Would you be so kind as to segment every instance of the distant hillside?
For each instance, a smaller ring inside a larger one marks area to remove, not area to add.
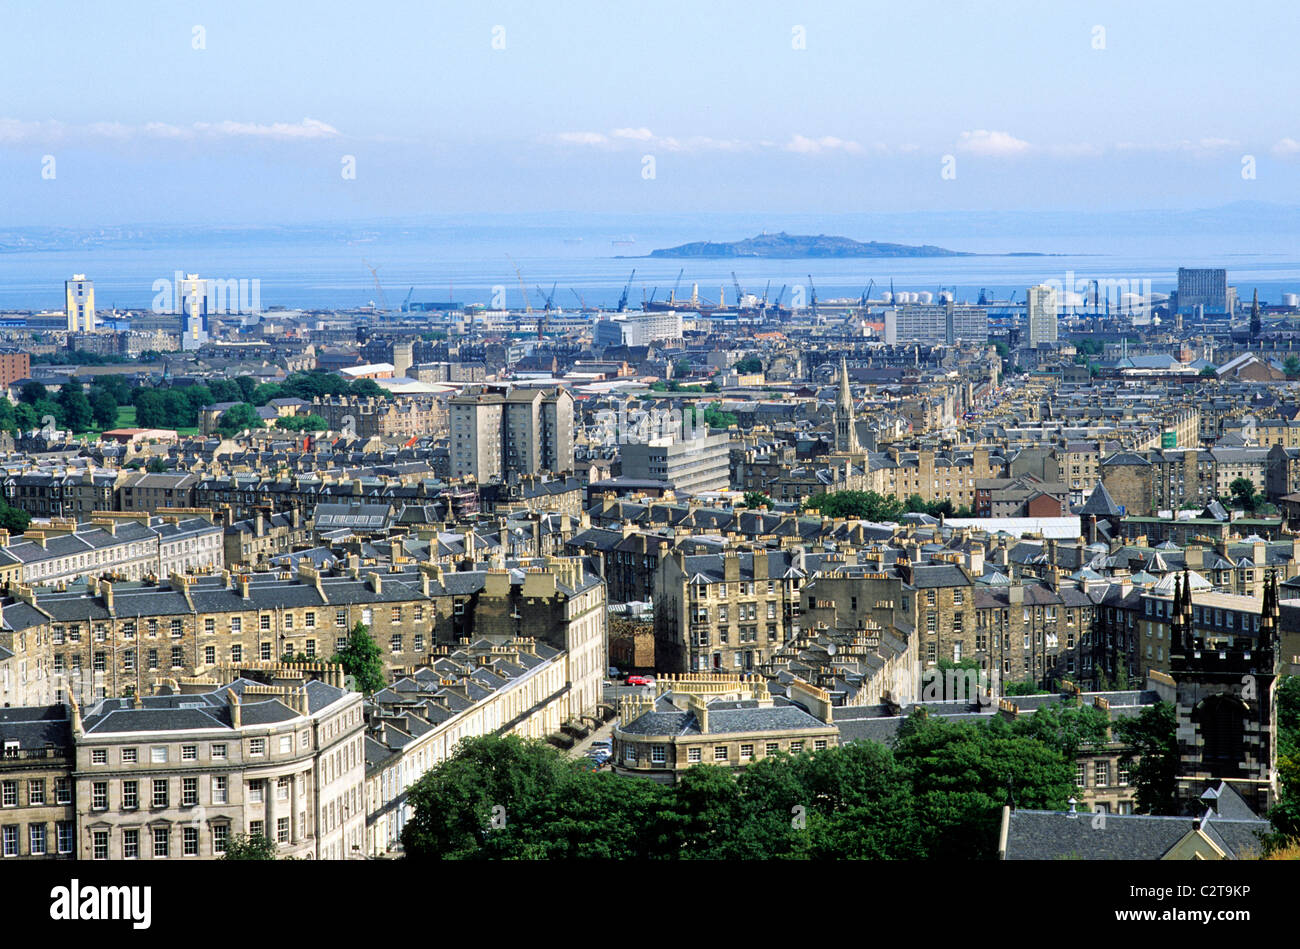
[[[820,235],[789,235],[783,232],[776,234],[763,234],[752,238],[731,242],[695,242],[652,251],[649,257],[670,258],[772,258],[785,259],[808,258],[944,257],[969,256],[967,252],[954,251],[932,245],[910,245],[875,242],[862,242],[843,237]]]

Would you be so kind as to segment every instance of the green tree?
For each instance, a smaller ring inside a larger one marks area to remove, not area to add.
[[[463,738],[451,756],[419,779],[407,793],[414,814],[402,832],[402,845],[409,859],[461,859],[485,856],[482,849],[492,833],[501,832],[522,815],[544,805],[547,800],[573,789],[577,770],[573,762],[547,743],[512,735]]]
[[[1284,361],[1285,372],[1288,378],[1295,378],[1300,375],[1300,358],[1294,354],[1289,354]]]
[[[1136,766],[1131,773],[1131,780],[1136,790],[1137,808],[1142,813],[1171,815],[1176,813],[1176,781],[1179,759],[1176,731],[1176,711],[1172,703],[1160,702],[1143,710],[1136,718],[1117,719],[1112,726],[1116,737],[1132,746],[1136,754],[1126,756],[1125,761],[1130,763],[1136,760]]]
[[[275,860],[278,847],[276,843],[263,835],[255,835],[237,834],[227,841],[227,849],[221,859],[226,860]]]
[[[370,635],[369,627],[358,621],[353,628],[344,649],[335,654],[331,661],[342,664],[347,675],[354,677],[358,690],[370,695],[386,686],[386,679],[381,649]]]
[[[761,373],[763,370],[762,362],[757,355],[748,355],[737,361],[733,367],[739,374],[748,374]]]
[[[124,376],[120,374],[106,374],[95,375],[90,382],[92,403],[96,392],[103,391],[110,393],[119,405],[129,404],[131,400],[132,388]]]
[[[47,389],[43,384],[34,380],[29,380],[23,384],[19,391],[19,400],[30,405],[47,398]]]
[[[807,503],[808,508],[819,511],[823,516],[838,518],[860,518],[872,521],[887,521],[896,520],[903,512],[903,506],[895,497],[883,496],[871,491],[844,491],[824,493],[813,497]]]
[[[260,429],[264,427],[263,423],[255,408],[247,402],[238,404],[223,412],[219,419],[216,427],[218,432],[225,437],[231,437],[246,429]]]
[[[154,456],[149,459],[146,465],[146,470],[150,473],[164,473],[168,471],[168,464],[165,458],[158,456]]]
[[[675,377],[684,377],[689,376],[692,370],[692,366],[689,360],[685,358],[682,358],[673,363],[673,373]]]
[[[1034,739],[1015,735],[1007,721],[998,717],[987,723],[954,722],[930,718],[920,711],[902,725],[893,752],[911,779],[926,855],[943,859],[991,859],[995,854],[1001,807],[1013,800],[1018,807],[1063,810],[1073,789],[1073,771],[1059,750]]]
[[[102,430],[112,429],[115,425],[119,409],[119,403],[113,392],[106,388],[92,387],[89,399],[92,417],[95,425]]]
[[[1199,375],[1200,378],[1208,379],[1217,377],[1217,367],[1211,365],[1207,365],[1200,370]]]
[[[27,511],[11,505],[4,499],[0,497],[0,527],[12,534],[19,534],[26,530],[32,517]]]
[[[1263,499],[1257,495],[1254,483],[1246,477],[1237,477],[1230,483],[1229,488],[1232,498],[1232,502],[1235,506],[1247,511],[1254,512]]]
[[[1013,728],[1014,734],[1035,739],[1060,751],[1066,761],[1073,761],[1081,748],[1104,744],[1110,735],[1110,721],[1108,713],[1091,705],[1082,705],[1076,699],[1068,703],[1057,703],[1039,708],[1032,715],[1016,718]]]
[[[1284,676],[1275,687],[1275,698],[1277,705],[1277,749],[1279,788],[1278,799],[1268,816],[1275,829],[1275,836],[1270,842],[1272,848],[1300,838],[1300,676]]]
[[[315,414],[304,416],[281,417],[276,420],[276,427],[283,430],[299,432],[308,431],[323,431],[328,429],[328,422],[322,417]]]
[[[62,425],[74,433],[81,433],[91,428],[94,422],[91,404],[79,385],[69,382],[62,387],[57,398],[58,414]]]
[[[746,508],[759,508],[765,506],[772,507],[773,503],[772,499],[767,494],[757,491],[746,491],[743,497],[743,503]]]

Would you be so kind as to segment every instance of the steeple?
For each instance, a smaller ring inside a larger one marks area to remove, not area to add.
[[[1189,645],[1188,629],[1184,624],[1184,616],[1183,611],[1184,595],[1183,578],[1175,573],[1174,594],[1171,615],[1171,625],[1170,638],[1172,643],[1179,647],[1186,649]]]
[[[1266,578],[1263,591],[1263,600],[1261,610],[1258,645],[1260,649],[1274,646],[1278,633],[1277,622],[1280,617],[1280,608],[1278,586],[1276,571],[1270,570]]]
[[[853,402],[849,380],[846,359],[842,353],[839,375],[839,386],[834,414],[834,421],[837,452],[857,452],[858,448],[854,418]]]

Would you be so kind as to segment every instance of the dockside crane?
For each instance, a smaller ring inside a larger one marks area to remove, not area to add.
[[[865,307],[869,306],[870,294],[874,286],[874,278],[872,278],[869,283],[868,287],[864,291],[859,304],[860,307]]]
[[[525,307],[525,312],[530,315],[533,313],[526,291],[526,287],[522,278],[522,274],[518,265],[510,255],[507,255],[515,269]]]
[[[413,295],[414,287],[412,286],[408,291],[407,295],[401,306],[401,312],[409,312],[411,299]]]
[[[621,313],[626,311],[629,292],[632,283],[635,276],[635,270],[634,268],[623,290],[618,303],[617,312]]]
[[[548,294],[539,287],[536,288],[539,295],[544,298],[544,312],[550,312],[554,307],[553,298],[558,281],[553,286],[552,291]]]
[[[810,291],[810,307],[812,315],[816,316],[817,312],[817,296],[815,286],[811,274],[808,275]]]
[[[378,275],[377,267],[371,266],[368,261],[363,258],[363,263],[371,273],[377,292],[380,308],[376,313],[385,315],[389,312],[386,301]]]
[[[679,272],[669,299],[670,305],[675,306],[676,304],[676,294],[679,287],[682,276],[684,273],[684,266]]]
[[[744,295],[741,286],[738,281],[736,274],[733,270],[731,274],[736,294],[736,309],[739,310],[743,303],[743,299]]]

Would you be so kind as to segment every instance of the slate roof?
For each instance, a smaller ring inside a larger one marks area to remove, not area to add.
[[[1270,823],[1253,815],[1237,793],[1224,783],[1218,787],[1218,813],[1208,809],[1202,816],[1104,815],[1050,811],[1014,810],[1008,816],[1005,860],[1081,859],[1094,860],[1159,860],[1180,841],[1199,826],[1232,859],[1251,856],[1261,850],[1260,835],[1270,832]]]

